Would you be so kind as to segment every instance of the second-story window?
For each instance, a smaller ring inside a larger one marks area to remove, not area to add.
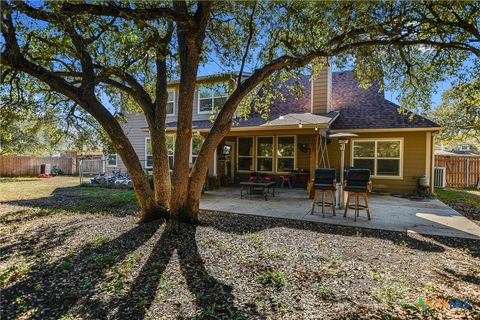
[[[171,90],[172,91],[168,91],[167,111],[167,115],[174,115],[175,113],[175,91]]]
[[[227,99],[227,87],[226,83],[217,83],[215,84],[201,85],[198,90],[199,94],[198,105],[198,113],[210,113],[214,110],[221,108]]]

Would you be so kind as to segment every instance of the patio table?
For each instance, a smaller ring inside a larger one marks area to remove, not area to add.
[[[272,189],[272,196],[275,197],[275,187],[276,183],[274,182],[256,182],[250,181],[248,182],[240,182],[241,190],[241,199],[243,199],[244,193],[249,194],[258,194],[264,196],[265,200],[268,200],[268,196],[270,192],[270,189]]]

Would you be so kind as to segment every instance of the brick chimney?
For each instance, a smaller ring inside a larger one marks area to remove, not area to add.
[[[326,67],[317,74],[312,76],[311,83],[311,113],[318,114],[331,112],[332,86],[332,75],[330,67]]]

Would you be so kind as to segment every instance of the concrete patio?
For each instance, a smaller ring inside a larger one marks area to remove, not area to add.
[[[333,216],[330,208],[325,209],[325,218],[322,217],[321,207],[316,207],[314,214],[310,214],[312,202],[308,197],[306,190],[298,189],[276,189],[276,197],[270,197],[266,202],[262,197],[249,194],[248,198],[240,199],[240,187],[229,187],[206,192],[202,197],[200,209],[289,219],[310,221],[341,225],[406,232],[416,232],[421,234],[476,239],[480,240],[480,227],[440,201],[436,199],[421,201],[414,201],[407,199],[394,197],[387,195],[369,194],[369,202],[372,219],[368,221],[365,211],[361,211],[357,221],[353,220],[354,210],[349,210],[346,218],[343,217],[343,210],[337,209],[337,215]]]

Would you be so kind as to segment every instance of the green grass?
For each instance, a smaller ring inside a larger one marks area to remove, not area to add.
[[[261,274],[259,278],[259,282],[264,285],[269,285],[277,288],[281,288],[285,286],[285,275],[283,272],[279,271],[266,271]]]
[[[29,200],[42,198],[51,196],[56,189],[63,188],[67,188],[74,187],[79,185],[79,177],[62,176],[48,179],[28,178],[0,178],[0,201]]]
[[[480,191],[476,190],[449,189],[435,189],[435,195],[441,200],[450,203],[461,203],[480,209]]]
[[[16,262],[15,263],[0,269],[0,287],[3,286],[7,285],[12,282],[18,279],[25,277],[30,272],[31,268],[32,267],[23,260],[21,260]]]
[[[54,196],[56,195],[63,196],[72,196],[108,201],[119,204],[123,203],[136,201],[135,193],[131,190],[84,186],[79,186],[79,177],[63,176],[46,179],[28,178],[0,178],[0,201],[26,200],[30,200]]]
[[[117,254],[113,253],[108,253],[104,254],[99,254],[95,256],[90,259],[89,266],[92,268],[101,270],[109,268],[117,262],[119,258]]]
[[[478,212],[480,212],[480,190],[456,189],[436,189],[435,194],[437,198],[445,203],[450,206],[459,211],[468,217],[478,220]],[[477,215],[473,214],[477,212]]]
[[[373,273],[373,278],[379,286],[372,291],[372,296],[379,300],[387,302],[392,302],[397,301],[401,299],[408,293],[410,289],[408,281],[404,278],[400,277],[390,277],[380,273],[377,272]]]

